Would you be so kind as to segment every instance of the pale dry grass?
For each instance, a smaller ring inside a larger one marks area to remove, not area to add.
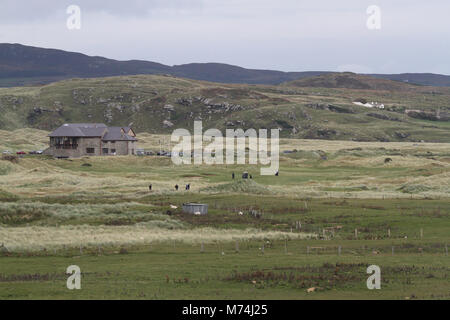
[[[141,245],[145,244],[171,242],[175,241],[189,244],[239,241],[272,239],[304,239],[315,237],[315,234],[278,232],[274,231],[260,231],[253,229],[240,230],[232,229],[222,230],[210,228],[201,228],[186,230],[168,230],[145,223],[140,225],[130,226],[87,226],[31,227],[0,228],[0,238],[5,247],[11,252],[47,250],[65,247],[96,246]]]
[[[27,128],[23,129],[19,129],[12,131],[0,130],[0,152],[7,150],[13,152],[22,151],[43,150],[47,148],[49,143],[48,132],[42,130]]]
[[[175,167],[168,158],[140,158],[132,156],[124,157],[92,157],[88,159],[75,159],[70,162],[71,168],[65,169],[57,166],[58,162],[66,160],[43,160],[35,158],[23,158],[17,164],[0,160],[0,174],[4,172],[0,180],[0,188],[16,194],[27,196],[40,195],[62,195],[77,192],[91,192],[97,194],[101,192],[112,194],[136,194],[147,191],[149,183],[153,184],[154,193],[172,193],[176,182],[182,186],[188,179],[168,179],[167,175],[173,174]],[[111,172],[104,173],[95,171],[86,172],[71,170],[80,166],[86,161],[96,168],[108,167],[118,169]],[[189,178],[189,182],[195,181],[191,188],[192,192],[209,186],[207,182],[200,179]],[[180,168],[176,168],[176,172],[181,175],[192,173],[192,166]],[[133,172],[127,172],[127,168],[138,164],[143,171]]]
[[[337,167],[356,168],[351,178],[338,181],[324,179],[319,176],[297,185],[292,185],[287,189],[282,185],[267,183],[263,186],[273,194],[299,195],[311,197],[338,197],[347,196],[376,198],[380,197],[408,197],[399,188],[405,185],[424,185],[428,191],[420,191],[421,195],[444,197],[450,194],[450,181],[449,177],[450,161],[446,155],[450,149],[450,144],[440,143],[396,143],[311,140],[281,139],[280,151],[297,149],[304,151],[304,158],[294,159],[281,155],[279,168],[297,168],[308,175],[307,169],[313,166],[328,168]],[[183,187],[185,183],[192,183],[191,192],[209,193],[210,188],[218,188],[229,181],[222,178],[215,182],[199,173],[209,170],[218,175],[224,174],[228,175],[230,170],[246,170],[246,166],[199,166],[191,165],[175,166],[169,157],[148,157],[121,156],[117,157],[93,157],[69,160],[45,160],[33,157],[20,159],[19,164],[0,160],[0,189],[22,196],[47,196],[81,194],[86,197],[126,195],[130,198],[136,198],[148,194],[148,184],[153,184],[153,194],[173,194],[175,183]],[[22,129],[13,134],[7,131],[0,131],[0,145],[6,141],[12,141],[24,134],[30,142],[36,141],[47,142],[47,132],[33,129]],[[170,135],[138,134],[140,148],[159,150],[159,142],[168,151]],[[329,153],[329,159],[322,162],[314,162],[311,153],[320,158],[317,149]],[[363,185],[367,186],[369,190],[358,190],[330,191],[323,188],[354,188]],[[405,155],[389,155],[383,150],[399,151]],[[396,174],[390,174],[390,169],[407,170]],[[439,157],[427,157],[428,152],[437,153]],[[92,167],[84,170],[82,164],[89,163]],[[392,158],[392,162],[384,164],[385,157]],[[426,156],[413,156],[416,152]]]
[[[329,140],[303,139],[288,139],[282,138],[280,141],[280,151],[293,149],[309,151],[320,150],[327,152],[334,152],[345,149],[362,148],[376,149],[379,148],[386,148],[402,150],[431,151],[446,151],[450,150],[450,143],[431,143],[409,142],[369,142]],[[42,149],[48,147],[48,136],[49,132],[42,130],[27,128],[10,131],[0,130],[0,149],[5,148],[6,145],[17,145],[22,146],[26,151]],[[170,140],[172,135],[162,134],[152,134],[144,132],[140,132],[137,137],[138,139],[138,148],[159,151],[160,147],[164,150],[169,151],[174,144]]]
[[[435,160],[431,159],[414,157],[408,156],[383,156],[367,157],[343,156],[337,157],[339,158],[329,160],[321,165],[327,167],[341,166],[374,167],[383,167],[387,168],[398,167],[407,167],[440,168],[450,168],[450,163],[445,161]],[[388,157],[392,159],[392,162],[386,163],[383,161]]]
[[[370,142],[348,141],[323,140],[307,139],[280,139],[280,150],[293,150],[293,149],[310,151],[317,150],[322,150],[326,152],[334,152],[345,149],[364,148],[384,148],[404,150],[429,151],[450,151],[450,143],[429,143],[407,142]]]

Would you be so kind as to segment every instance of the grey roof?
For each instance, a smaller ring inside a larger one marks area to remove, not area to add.
[[[124,141],[122,140],[129,141],[137,141],[137,139],[133,137],[123,133],[122,128],[127,133],[130,128],[128,127],[108,127],[107,129],[107,133],[104,135],[102,140],[107,141]]]
[[[104,124],[100,123],[73,123],[71,124],[65,124],[61,126],[52,132],[48,137],[102,137],[103,140],[110,141],[118,140],[119,141],[137,141],[137,139],[121,132],[123,128],[126,133],[130,129],[129,127],[108,127]]]
[[[104,128],[108,127],[104,124],[102,123],[67,123],[69,124],[64,124],[64,126],[76,127],[93,128]]]
[[[84,136],[83,132],[78,128],[76,127],[66,126],[62,126],[54,130],[50,135],[49,133],[49,137],[75,137]]]
[[[102,137],[104,133],[107,129],[106,125],[102,124],[64,124],[58,128],[49,135],[51,137]]]

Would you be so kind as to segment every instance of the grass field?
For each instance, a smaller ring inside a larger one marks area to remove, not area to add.
[[[259,167],[246,165],[176,166],[167,157],[95,157],[65,160],[57,160],[42,156],[25,156],[17,162],[0,161],[0,299],[84,299],[88,298],[139,299],[450,299],[450,262],[446,251],[450,242],[450,144],[358,142],[282,139],[279,149],[298,151],[281,155],[279,176],[259,176]],[[65,269],[70,265],[79,265],[82,273],[82,290],[67,290]],[[45,131],[23,129],[30,139],[22,144],[24,150],[33,150],[45,147]],[[382,290],[368,290],[366,268],[372,264],[381,266]],[[180,207],[184,202],[200,202],[209,204],[209,214],[204,216],[182,214]],[[140,147],[158,150],[160,141],[169,141],[168,136],[140,134]],[[0,147],[12,149],[18,143],[5,130],[0,135]],[[253,180],[242,181],[239,174],[246,169],[253,174]],[[183,190],[186,183],[191,183],[191,191]],[[174,184],[180,185],[181,191],[174,191]],[[236,172],[236,180],[231,179],[231,172]],[[387,156],[393,161],[384,163]],[[151,182],[153,191],[147,190]]]

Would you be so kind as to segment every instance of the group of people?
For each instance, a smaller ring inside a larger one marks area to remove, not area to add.
[[[185,190],[190,190],[190,184],[191,183],[185,185]],[[175,186],[175,190],[178,191],[179,187],[179,186],[177,183]]]
[[[191,187],[190,183],[185,185],[185,190],[190,190],[190,185]],[[179,190],[179,186],[177,183],[174,187],[177,192]],[[235,179],[235,174],[236,173],[232,172],[232,179]],[[152,184],[150,184],[149,187],[149,191],[152,191]],[[279,172],[277,171],[275,174],[275,176],[279,176]],[[249,174],[249,178],[251,179],[253,178],[251,174]]]

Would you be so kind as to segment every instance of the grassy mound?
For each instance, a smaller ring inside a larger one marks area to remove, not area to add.
[[[1,189],[0,190],[0,202],[5,202],[16,201],[20,198],[19,197],[13,194],[8,192]]]
[[[430,187],[425,185],[417,184],[413,184],[415,185],[404,185],[397,189],[404,193],[414,194],[418,193],[425,192],[432,190],[433,188]]]
[[[261,194],[268,194],[272,193],[267,187],[257,183],[250,179],[248,180],[237,180],[232,183],[222,184],[215,186],[202,189],[202,191],[213,193],[238,193]]]

